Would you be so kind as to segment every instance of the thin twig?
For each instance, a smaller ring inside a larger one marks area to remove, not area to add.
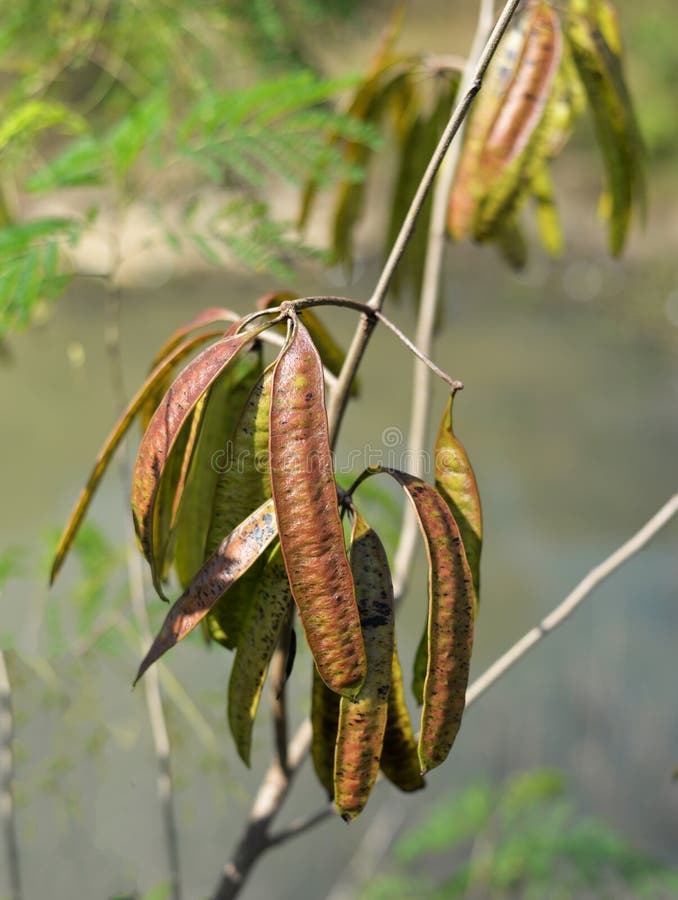
[[[462,142],[461,138],[451,148],[442,166],[434,189],[417,323],[414,342],[424,355],[430,356],[439,300],[446,240],[446,227],[449,198],[460,157]],[[407,444],[413,464],[413,474],[421,475],[421,461],[426,448],[430,415],[431,379],[425,366],[416,363],[414,367],[411,410]],[[404,509],[399,543],[394,562],[394,593],[400,597],[405,593],[418,538],[418,527],[415,514],[408,503]],[[475,34],[460,88],[460,93],[464,94],[474,79],[476,62],[480,55],[494,18],[494,0],[481,0]]]
[[[19,849],[13,788],[14,778],[14,722],[12,704],[11,684],[4,651],[0,650],[0,812],[3,827],[10,895],[11,900],[21,900],[23,895],[21,879]]]
[[[467,707],[473,703],[495,683],[520,659],[535,645],[565,621],[592,592],[597,586],[643,548],[678,512],[678,494],[676,492],[641,529],[603,561],[592,569],[556,608],[535,627],[530,630],[480,676],[472,684],[467,691],[466,702]]]
[[[270,836],[268,843],[269,848],[277,847],[291,839],[298,836],[311,829],[322,822],[334,816],[335,812],[334,805],[330,803],[324,807],[306,816],[294,820],[274,834]]]
[[[369,301],[369,305],[377,311],[382,308],[390,285],[401,258],[414,232],[417,220],[437,173],[444,159],[451,142],[459,130],[477,94],[481,88],[484,75],[503,35],[509,26],[512,17],[521,0],[507,0],[501,14],[484,47],[467,88],[458,102],[434,152],[415,194],[400,230]],[[339,377],[339,382],[329,404],[328,417],[332,442],[334,446],[347,403],[351,386],[374,328],[374,321],[363,315],[354,336]]]
[[[401,341],[417,358],[425,369],[429,370],[448,384],[451,390],[456,392],[464,388],[462,382],[453,378],[437,366],[424,351],[413,342],[393,323],[378,310],[375,314],[379,321],[395,334]]]
[[[144,691],[157,766],[157,789],[161,807],[169,869],[170,887],[172,900],[182,900],[178,833],[176,822],[170,753],[170,746],[157,670],[153,666],[144,680]],[[151,644],[152,636],[145,600],[143,564],[132,537],[129,517],[124,515],[124,525],[128,537],[126,551],[128,578],[132,608],[143,645]],[[115,402],[118,409],[124,409],[126,397],[124,385],[120,343],[120,295],[116,290],[108,296],[105,341]],[[127,493],[131,478],[126,455],[126,441],[121,446],[118,458],[119,472],[123,493]]]
[[[224,868],[220,882],[213,896],[213,900],[231,900],[238,895],[253,867],[262,853],[269,848],[272,839],[268,832],[270,826],[285,800],[295,775],[308,753],[311,739],[311,723],[306,719],[299,727],[291,741],[288,750],[288,763],[287,772],[283,772],[276,759],[269,767],[258,790],[245,828],[237,844],[231,860]]]

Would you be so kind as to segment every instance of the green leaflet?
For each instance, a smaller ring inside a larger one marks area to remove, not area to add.
[[[343,528],[340,519],[324,401],[324,382],[321,361],[305,327],[296,318],[292,321],[291,336],[275,364],[270,411],[269,439],[271,485],[285,566],[306,638],[321,676],[332,690],[347,696],[356,696],[366,676],[366,659],[352,575],[345,549]]]
[[[394,649],[394,627],[393,588],[386,553],[378,537],[355,508],[351,540],[350,557],[367,660],[367,675],[359,694],[355,698],[341,697],[334,763],[334,798],[336,807],[345,822],[355,818],[364,808],[377,777],[387,718]]]
[[[315,772],[321,784],[327,792],[329,800],[333,799],[334,793],[334,759],[339,717],[340,696],[329,689],[324,682],[313,664],[311,708],[312,735],[311,756]]]
[[[394,647],[392,665],[391,686],[388,701],[388,714],[380,762],[382,772],[398,788],[407,792],[415,791],[425,787],[425,780],[420,771],[416,740],[412,728],[404,694],[402,673],[395,645]]]
[[[207,614],[214,605],[266,550],[277,535],[277,526],[273,502],[269,499],[236,527],[221,543],[217,549],[206,561],[191,583],[170,609],[162,626],[140,666],[134,684],[152,664],[193,630]]]
[[[281,636],[283,628],[293,608],[293,602],[278,542],[269,554],[254,588],[252,598],[238,643],[228,688],[228,721],[239,754],[246,765],[250,764],[252,730],[261,694],[270,662]]]
[[[109,435],[98,455],[87,482],[80,495],[60,540],[51,569],[50,584],[54,581],[69,550],[86,513],[93,496],[109,463],[135,418],[141,411],[149,396],[153,394],[158,384],[163,381],[167,373],[171,371],[201,344],[217,336],[222,332],[212,332],[205,335],[189,338],[178,346],[149,374],[144,383],[132,399]]]
[[[174,563],[180,583],[184,587],[190,582],[204,561],[210,524],[209,512],[213,507],[219,473],[213,457],[228,446],[243,408],[261,372],[261,348],[255,348],[245,355],[213,385],[206,397],[199,421],[198,434],[191,458],[185,485],[177,515],[175,535]]]
[[[506,262],[515,270],[520,270],[524,268],[527,262],[527,245],[523,233],[515,215],[507,215],[498,223],[493,236],[493,240]]]
[[[212,458],[218,473],[206,542],[206,553],[211,553],[225,536],[254,509],[271,496],[269,471],[268,428],[273,367],[269,366],[261,375],[252,389],[241,412],[229,443]],[[229,592],[228,600],[217,604],[206,619],[207,629],[212,638],[230,650],[237,645],[260,571],[261,561]]]
[[[566,20],[566,35],[577,70],[585,89],[606,171],[606,189],[601,202],[601,211],[608,224],[608,237],[611,254],[617,256],[623,248],[630,223],[632,209],[634,202],[644,205],[644,190],[642,168],[642,144],[633,108],[623,72],[619,38],[612,6],[602,0],[573,0]]]

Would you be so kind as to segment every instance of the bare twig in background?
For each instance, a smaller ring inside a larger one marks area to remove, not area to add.
[[[170,745],[157,669],[153,667],[144,681],[144,691],[157,766],[157,788],[162,812],[172,900],[182,900],[178,832],[176,824],[170,753]],[[126,555],[131,604],[143,646],[150,645],[152,637],[145,600],[143,564],[135,545],[128,516],[124,514],[124,526],[127,534]],[[120,343],[120,294],[116,291],[110,294],[108,299],[105,338],[106,349],[109,357],[109,367],[116,407],[122,411],[126,401]],[[125,441],[119,451],[119,475],[125,497],[131,480],[126,454],[127,445]]]
[[[535,627],[529,631],[479,677],[472,684],[467,691],[466,700],[467,708],[498,680],[537,643],[561,625],[601,582],[644,547],[678,512],[678,494],[676,492],[640,530],[602,562],[592,569],[563,601]]]
[[[594,590],[597,586],[643,548],[678,512],[678,492],[666,502],[641,529],[603,561],[592,569],[554,610],[519,640],[468,687],[466,698],[466,709],[477,700],[535,645],[561,625]],[[386,857],[398,833],[399,828],[390,828],[392,811],[387,806],[388,816],[377,815],[367,830],[355,855],[348,865],[346,873],[337,883],[328,896],[327,900],[349,900],[365,884]],[[381,832],[386,823],[386,839]],[[370,846],[373,853],[367,852]]]
[[[414,342],[425,356],[430,356],[439,301],[446,239],[446,227],[449,198],[460,156],[462,144],[461,138],[451,148],[442,166],[434,189],[417,323]],[[427,446],[430,407],[431,377],[425,365],[415,362],[410,421],[407,444],[413,463],[413,474],[420,475],[420,461]],[[405,504],[400,539],[394,563],[394,592],[397,597],[405,593],[418,538],[418,525],[410,504]],[[473,81],[475,67],[494,19],[494,0],[480,0],[476,31],[462,78],[460,94],[464,94]]]
[[[244,830],[237,844],[231,860],[224,868],[220,882],[213,896],[213,900],[230,900],[238,895],[253,867],[262,853],[273,845],[281,843],[280,838],[269,836],[269,828],[284,802],[296,773],[308,754],[311,738],[311,724],[309,720],[305,720],[298,729],[290,743],[287,756],[287,771],[282,770],[276,758],[267,771],[259,787]]]
[[[22,890],[13,788],[14,772],[13,746],[14,742],[14,726],[11,691],[11,684],[4,651],[0,650],[0,816],[2,820],[10,895],[11,900],[21,900],[23,895]]]

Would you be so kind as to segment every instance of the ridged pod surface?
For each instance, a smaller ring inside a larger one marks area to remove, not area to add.
[[[173,349],[168,356],[153,369],[126,408],[106,440],[95,461],[93,468],[76,504],[61,538],[53,561],[50,578],[50,584],[55,579],[71,546],[101,479],[114,454],[136,417],[163,378],[195,350],[201,344],[222,334],[220,330],[188,339]]]
[[[357,695],[366,676],[366,659],[351,571],[345,549],[343,530],[339,516],[324,400],[324,387],[321,361],[306,329],[300,322],[295,321],[290,339],[277,361],[274,373],[270,418],[269,439],[272,490],[285,565],[302,626],[320,675],[331,690],[349,696]]]
[[[413,505],[425,544],[429,565],[428,644],[427,673],[424,688],[418,751],[422,774],[439,765],[448,755],[460,726],[465,704],[465,694],[468,681],[473,640],[474,610],[473,578],[467,561],[458,527],[446,502],[434,488],[415,476],[392,469],[383,468],[402,485]]]
[[[562,51],[562,40],[558,17],[547,2],[530,4],[502,42],[489,70],[469,124],[449,204],[448,228],[452,237],[458,241],[472,233],[477,239],[485,239],[493,230],[498,214],[496,210],[507,205],[505,201],[498,202],[494,195],[499,188],[501,194],[509,197],[528,184],[521,184],[521,155],[525,153],[535,131],[541,122],[560,62]],[[482,209],[487,198],[492,198],[493,212]]]
[[[253,513],[226,537],[219,547],[206,562],[188,587],[173,605],[168,613],[162,626],[140,666],[135,680],[135,684],[148,668],[169,649],[190,633],[238,578],[242,576],[267,548],[276,536],[277,532],[273,503],[269,500]]]
[[[143,553],[150,564],[154,583],[159,588],[158,560],[154,556],[154,518],[156,501],[164,467],[181,430],[202,396],[233,361],[239,352],[253,337],[248,334],[240,334],[223,339],[208,347],[185,367],[174,381],[156,410],[143,437],[138,453],[133,477],[132,496],[132,508],[135,527]]]
[[[337,810],[345,821],[355,818],[364,808],[377,777],[387,719],[394,647],[393,588],[386,553],[380,539],[356,509],[351,539],[350,558],[367,660],[367,677],[356,699],[341,697],[334,765],[334,800]]]
[[[417,750],[417,745],[405,699],[402,673],[396,649],[394,648],[392,666],[391,684],[388,701],[388,712],[380,763],[381,770],[388,779],[401,790],[408,792],[419,790],[425,787],[426,783],[421,773]]]
[[[228,721],[239,755],[249,767],[250,759],[252,729],[269,665],[293,605],[293,601],[279,545],[270,552],[255,587],[242,634],[238,643],[228,688]]]

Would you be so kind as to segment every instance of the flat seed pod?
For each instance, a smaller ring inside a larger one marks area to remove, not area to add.
[[[155,555],[156,546],[154,542],[155,506],[164,467],[181,429],[201,398],[221,374],[233,361],[240,350],[254,338],[252,334],[245,333],[226,338],[207,348],[183,369],[165,395],[153,416],[139,448],[133,477],[132,496],[132,506],[135,528],[142,550],[150,564],[154,585],[159,588],[158,560]]]
[[[417,744],[413,731],[404,695],[402,673],[395,646],[394,648],[392,666],[391,685],[388,701],[388,712],[380,763],[381,770],[388,779],[402,791],[411,792],[424,788],[426,783],[421,773],[417,750]]]
[[[253,725],[269,665],[293,606],[293,601],[280,549],[277,544],[267,559],[253,593],[252,600],[232,667],[228,692],[228,721],[238,752],[245,764],[249,766]]]
[[[388,701],[393,660],[394,633],[393,588],[386,553],[378,537],[356,509],[351,539],[350,557],[367,660],[367,677],[357,698],[341,697],[334,765],[334,799],[337,810],[345,821],[355,818],[364,808],[377,777],[388,711]]]
[[[55,579],[71,546],[105,470],[137,415],[139,414],[148,398],[154,391],[157,384],[201,344],[220,335],[222,331],[214,331],[187,340],[175,348],[149,375],[139,390],[132,399],[109,435],[97,457],[94,466],[82,491],[60,540],[53,562],[50,577],[50,584]]]
[[[269,469],[268,429],[273,366],[266,369],[252,389],[242,410],[228,446],[213,459],[219,471],[209,523],[206,546],[207,554],[211,553],[228,533],[253,510],[271,496]],[[227,599],[217,604],[205,620],[209,635],[223,646],[232,649],[237,646],[264,560],[260,560],[252,568],[231,590]]]
[[[311,714],[312,732],[311,756],[315,772],[321,784],[327,792],[328,799],[332,800],[334,795],[334,759],[339,717],[340,696],[329,689],[318,673],[314,664],[312,682]]]
[[[608,241],[613,255],[618,255],[622,249],[628,232],[634,200],[644,206],[644,191],[642,169],[642,144],[633,108],[624,76],[619,48],[620,42],[613,11],[608,3],[577,0],[570,7],[566,21],[566,34],[575,64],[587,95],[598,142],[605,165],[607,186],[601,210],[608,223]]]
[[[226,537],[217,550],[206,562],[188,587],[170,609],[162,626],[140,666],[134,684],[138,681],[150,665],[193,630],[214,605],[259,557],[276,537],[277,531],[273,503],[269,500],[253,513]]]
[[[176,571],[182,587],[186,586],[197,572],[207,555],[206,549],[210,520],[219,473],[213,457],[224,450],[232,436],[239,417],[255,384],[261,373],[261,354],[258,348],[246,354],[211,387],[200,418],[198,433],[176,519],[174,560]],[[262,496],[258,503],[253,504],[252,509],[268,498]],[[228,528],[222,537],[232,529]]]
[[[536,214],[538,233],[541,244],[548,254],[553,257],[558,257],[562,255],[563,247],[563,237],[560,219],[554,198],[553,187],[548,167],[544,164],[532,180],[531,190],[536,209]]]
[[[191,320],[175,331],[156,354],[151,364],[151,371],[166,359],[186,337],[194,332],[210,326],[236,322],[239,318],[237,314],[225,308],[214,307],[202,311]],[[156,387],[143,406],[140,415],[142,431],[145,431],[155,410],[169,387],[173,378],[174,368],[167,372],[166,376]]]
[[[343,530],[339,516],[324,400],[324,387],[321,361],[306,329],[296,320],[291,339],[277,361],[274,373],[270,417],[269,439],[271,484],[285,565],[302,626],[319,673],[330,689],[349,696],[357,695],[366,675],[366,659],[352,577],[345,549]]]
[[[451,392],[440,425],[435,445],[434,455],[435,481],[437,490],[446,500],[458,527],[463,543],[467,561],[472,574],[477,603],[479,596],[480,572],[480,561],[482,546],[482,509],[475,475],[466,450],[453,431],[453,408],[455,393]]]
[[[473,578],[467,561],[458,527],[445,500],[435,489],[420,479],[393,469],[383,469],[402,485],[413,505],[425,543],[429,565],[428,655],[418,751],[422,774],[439,765],[448,755],[460,726],[465,704],[465,694],[468,681],[473,640],[474,608]]]
[[[562,55],[562,40],[559,20],[547,2],[530,4],[504,40],[489,70],[470,123],[450,199],[448,226],[452,237],[458,240],[472,234],[478,240],[485,240],[494,232],[501,214],[512,199],[527,187],[520,158],[527,153],[532,138],[543,117]],[[517,243],[506,240],[507,254],[515,261]],[[483,208],[489,203],[493,212]]]

